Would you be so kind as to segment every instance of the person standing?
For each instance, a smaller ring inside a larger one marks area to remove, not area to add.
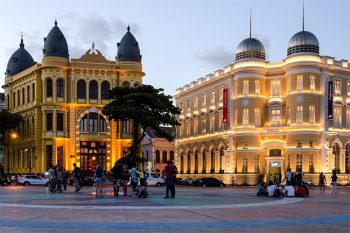
[[[57,173],[57,191],[60,193],[62,193],[63,177],[63,173],[61,168],[58,168]]]
[[[325,192],[326,177],[325,176],[322,171],[319,176],[319,180],[320,192],[323,192],[321,191]]]
[[[98,164],[96,168],[95,176],[96,190],[96,197],[103,197],[102,193],[103,183],[103,178],[104,180],[103,173],[103,169],[101,164]]]
[[[288,168],[286,174],[287,183],[291,183],[292,181],[292,177],[291,170],[292,169]]]
[[[75,190],[75,192],[79,192],[81,188],[79,183],[80,177],[80,169],[81,168],[77,167],[76,163],[73,163],[74,170],[73,171],[73,175]]]
[[[66,191],[67,189],[68,175],[67,171],[65,170],[67,169],[63,169],[62,176],[63,174],[63,190]]]
[[[128,165],[127,164],[123,164],[122,171],[122,183],[123,187],[124,197],[127,197],[127,185],[129,181],[130,173],[128,169]]]
[[[337,188],[337,179],[336,170],[333,170],[332,173],[331,179],[332,191],[332,195],[333,193],[336,194]]]
[[[113,189],[114,195],[115,197],[119,197],[119,189],[122,183],[122,166],[116,162],[113,168],[112,167],[113,177]]]
[[[49,191],[52,193],[56,192],[56,166],[51,165],[49,171],[48,170],[49,176]]]
[[[135,166],[132,166],[134,167],[130,170],[131,176],[131,181],[132,189],[135,193],[136,189],[138,182],[138,172]]]
[[[170,192],[171,198],[175,198],[175,185],[176,179],[177,169],[173,162],[171,161],[167,161],[167,165],[164,167],[163,172],[164,177],[165,175],[166,191],[166,196],[163,198],[169,198],[169,190]]]

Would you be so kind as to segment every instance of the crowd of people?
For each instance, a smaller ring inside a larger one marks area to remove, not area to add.
[[[49,191],[52,193],[58,192],[61,193],[67,190],[68,177],[69,175],[65,168],[64,170],[56,165],[55,166],[51,165],[49,170],[48,173],[50,183],[49,184]]]

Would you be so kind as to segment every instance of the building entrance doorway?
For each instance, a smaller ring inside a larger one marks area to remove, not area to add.
[[[88,141],[81,141],[80,144],[80,168],[83,174],[88,175],[93,175],[97,164],[101,164],[103,168],[103,170],[106,170],[106,142]]]
[[[272,162],[271,164],[270,162],[269,173],[273,178],[276,175],[274,174],[278,174],[282,172],[281,169],[281,164],[278,162]]]

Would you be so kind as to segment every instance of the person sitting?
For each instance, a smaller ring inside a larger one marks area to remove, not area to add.
[[[292,183],[288,182],[284,189],[284,192],[285,196],[292,197],[296,196],[295,195],[295,192],[294,187],[290,184]]]
[[[272,197],[277,187],[277,185],[273,184],[271,185],[269,185],[267,189],[268,191],[268,196],[271,197]]]
[[[306,191],[303,185],[302,184],[298,184],[298,187],[296,191],[295,196],[300,197],[305,197],[306,195]]]
[[[273,194],[273,197],[282,197],[283,195],[282,196],[281,186],[277,184],[276,187],[276,188]]]

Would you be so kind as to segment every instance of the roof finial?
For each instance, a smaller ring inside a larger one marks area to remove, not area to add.
[[[54,23],[57,28],[57,20],[56,18]]]
[[[128,23],[127,31],[130,32],[130,27]]]
[[[304,0],[303,1],[303,9],[302,22],[302,31],[304,31]]]
[[[250,29],[249,36],[251,39],[251,35],[252,23],[252,17],[251,8],[250,10]]]
[[[92,52],[95,53],[95,44],[96,43],[92,42]]]
[[[23,48],[24,47],[23,38],[23,32],[21,30],[21,40],[20,47]]]

